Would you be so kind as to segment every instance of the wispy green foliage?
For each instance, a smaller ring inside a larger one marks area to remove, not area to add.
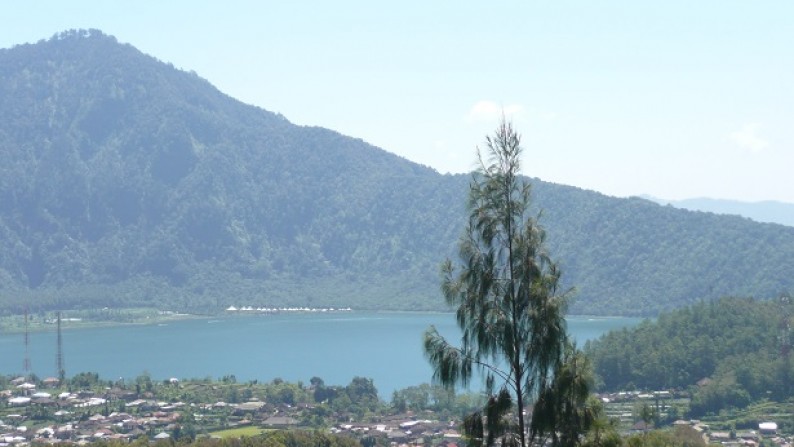
[[[519,175],[522,150],[519,137],[510,124],[503,121],[492,137],[487,137],[487,159],[482,159],[470,187],[468,226],[459,243],[459,264],[448,260],[443,265],[443,293],[447,303],[455,309],[457,321],[462,333],[460,346],[452,345],[432,327],[425,332],[425,352],[434,370],[433,379],[449,387],[469,383],[476,371],[484,374],[488,399],[484,408],[465,419],[464,428],[473,445],[527,446],[528,442],[524,409],[536,396],[551,392],[555,376],[560,370],[567,338],[564,316],[567,298],[559,286],[560,271],[545,250],[545,233],[530,209],[530,184]],[[549,426],[542,425],[532,435],[542,435]]]
[[[542,390],[533,409],[530,428],[534,438],[541,438],[545,435],[551,438],[552,445],[570,447],[579,445],[581,435],[588,432],[593,426],[600,429],[597,419],[606,419],[600,402],[592,395],[593,387],[592,367],[587,356],[569,343],[550,386]]]

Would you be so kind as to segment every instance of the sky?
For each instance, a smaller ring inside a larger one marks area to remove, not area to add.
[[[646,194],[665,199],[706,197],[751,201],[773,200],[794,203],[794,2],[786,0],[546,1],[332,1],[129,1],[30,1],[3,4],[0,49],[45,39],[64,29],[95,28],[183,70],[194,71],[233,98],[279,113],[295,124],[326,127],[357,138],[443,173],[467,172],[475,168],[476,152],[504,114],[521,134],[524,148],[523,172],[529,176],[622,197]]]

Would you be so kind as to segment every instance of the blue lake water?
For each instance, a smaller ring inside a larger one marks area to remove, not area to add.
[[[423,355],[422,334],[432,324],[451,341],[459,341],[459,333],[452,313],[398,313],[344,312],[340,313],[285,313],[262,316],[233,316],[175,321],[167,324],[71,329],[65,323],[62,334],[65,369],[68,376],[81,372],[98,372],[103,379],[133,378],[145,372],[156,379],[220,377],[233,374],[241,381],[255,380],[268,381],[278,377],[288,381],[307,381],[314,376],[322,377],[326,384],[347,385],[355,375],[372,378],[382,397],[389,399],[393,390],[430,381],[432,372]],[[29,348],[32,372],[41,377],[56,376],[56,333],[50,332],[31,332]],[[634,318],[602,318],[568,317],[568,329],[580,346],[610,330],[634,325],[642,320]],[[22,333],[0,334],[0,374],[14,374],[22,371],[25,357]]]

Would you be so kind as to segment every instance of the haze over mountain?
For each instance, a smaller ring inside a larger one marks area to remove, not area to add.
[[[737,215],[752,219],[758,222],[775,223],[794,227],[794,204],[773,201],[749,202],[722,199],[704,198],[695,198],[679,200],[669,200],[643,195],[642,197],[662,205],[671,205],[677,208],[721,214]]]
[[[292,125],[285,117],[233,100],[193,73],[182,72],[96,30],[64,32],[46,41],[0,50],[0,308],[3,312],[95,306],[156,306],[169,309],[217,311],[231,305],[275,306],[293,305],[415,310],[444,308],[439,288],[438,267],[443,258],[455,255],[455,244],[464,224],[468,175],[444,175],[332,130]],[[794,228],[752,222],[742,218],[679,210],[640,199],[621,199],[533,179],[535,206],[543,209],[550,249],[563,266],[565,282],[578,288],[573,312],[595,314],[651,314],[698,300],[730,295],[776,296],[794,284]]]

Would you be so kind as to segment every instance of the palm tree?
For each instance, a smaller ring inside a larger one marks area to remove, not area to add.
[[[567,294],[560,291],[560,271],[545,249],[545,231],[539,225],[536,216],[530,215],[530,184],[520,176],[521,138],[504,118],[493,136],[486,138],[487,160],[479,153],[479,167],[470,186],[468,206],[470,212],[468,225],[459,243],[460,262],[455,266],[449,259],[444,263],[442,288],[446,301],[456,309],[456,320],[462,332],[460,347],[452,345],[431,326],[425,333],[424,342],[425,353],[434,370],[434,380],[446,386],[467,385],[476,370],[484,374],[488,401],[483,409],[467,418],[463,428],[473,444],[494,445],[498,439],[506,447],[528,445],[524,410],[528,403],[550,384],[563,355],[567,335],[564,316]]]

